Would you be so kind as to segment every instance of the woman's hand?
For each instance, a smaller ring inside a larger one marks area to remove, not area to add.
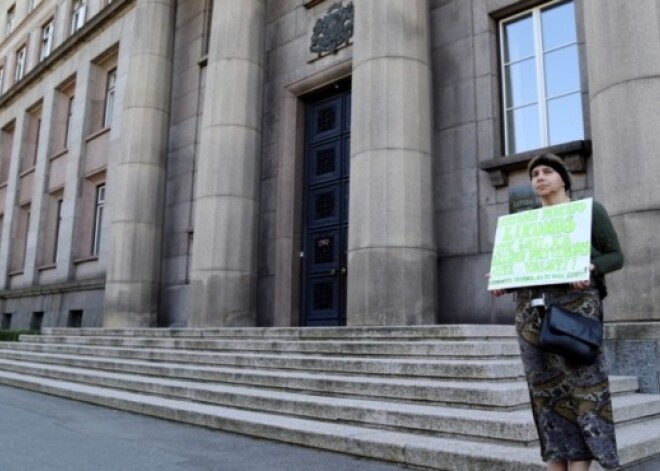
[[[585,280],[581,281],[571,282],[570,285],[571,287],[579,289],[585,289],[589,288],[590,284],[590,280]],[[590,271],[594,272],[593,271],[594,269],[595,268],[593,264],[590,264]]]
[[[491,294],[496,297],[499,297],[503,295],[507,294],[507,290],[501,289],[493,289],[495,290],[490,290]],[[490,278],[490,273],[488,273],[484,276],[488,279]]]

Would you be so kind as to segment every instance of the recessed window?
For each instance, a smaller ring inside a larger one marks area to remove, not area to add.
[[[30,330],[35,331],[40,331],[43,321],[44,313],[42,312],[33,312],[32,315],[30,323]]]
[[[116,77],[117,73],[116,69],[113,69],[108,72],[106,81],[105,105],[103,127],[110,127],[112,123],[113,112],[114,110],[115,95]]]
[[[71,24],[71,29],[70,31],[72,35],[77,31],[84,25],[85,19],[86,8],[86,4],[85,0],[74,0],[72,7]]]
[[[105,184],[99,184],[96,189],[95,215],[94,218],[94,226],[92,244],[92,255],[99,255],[101,246],[103,223],[103,217],[105,198]]]
[[[13,31],[15,22],[15,12],[16,8],[14,3],[7,11],[5,30],[5,36],[7,37],[11,35]]]
[[[63,199],[58,199],[56,202],[56,216],[54,232],[54,242],[52,256],[52,263],[56,263],[59,257],[60,241],[60,234],[62,219],[62,215]]]
[[[4,313],[2,318],[2,322],[1,329],[4,330],[9,330],[11,327],[12,314],[10,313]]]
[[[580,67],[575,18],[575,6],[573,1],[562,1],[543,5],[502,21],[500,27],[505,140],[506,154],[513,154],[563,143],[584,138],[584,128],[580,73]]]
[[[16,55],[15,74],[14,79],[15,77],[15,83],[22,79],[25,73],[26,59],[26,45],[17,50]]]
[[[54,26],[54,22],[51,18],[51,20],[45,24],[42,28],[41,33],[41,40],[40,61],[42,61],[50,55],[52,51],[53,41]]]
[[[63,148],[68,148],[70,141],[70,134],[72,129],[71,124],[73,114],[74,96],[68,96],[67,99],[67,108],[66,123],[65,127]]]
[[[82,324],[83,310],[70,310],[67,322],[67,327],[74,328],[81,328]]]

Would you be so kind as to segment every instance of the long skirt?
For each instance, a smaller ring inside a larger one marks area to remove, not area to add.
[[[602,348],[594,364],[586,366],[571,363],[562,357],[539,348],[539,332],[545,309],[528,307],[530,299],[537,296],[540,291],[544,291],[551,302],[588,317],[602,320],[602,305],[597,289],[580,290],[571,288],[567,285],[518,290],[515,321],[525,373],[528,384],[534,419],[540,440],[542,459],[547,462],[596,460],[606,469],[619,467],[608,378]]]

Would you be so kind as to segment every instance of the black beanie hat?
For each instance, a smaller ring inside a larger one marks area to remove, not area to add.
[[[565,190],[567,191],[571,189],[571,182],[570,173],[563,162],[561,158],[554,154],[546,153],[547,154],[542,154],[532,159],[528,166],[528,174],[531,181],[532,176],[532,172],[534,168],[540,165],[544,165],[553,168],[561,177],[565,186]]]

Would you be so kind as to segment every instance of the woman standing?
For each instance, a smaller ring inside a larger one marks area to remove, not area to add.
[[[515,321],[534,417],[540,440],[542,459],[547,462],[549,471],[588,471],[591,461],[595,458],[606,470],[619,466],[608,379],[601,347],[594,365],[573,364],[562,356],[539,349],[539,332],[545,309],[530,306],[530,301],[545,293],[549,304],[553,303],[588,317],[602,321],[602,300],[606,295],[604,275],[623,266],[623,257],[616,233],[604,208],[594,201],[592,219],[590,280],[565,284],[516,289],[516,307]],[[570,174],[559,157],[552,154],[543,154],[533,159],[528,166],[528,172],[534,191],[541,201],[543,207],[571,202],[568,192],[571,186]],[[493,290],[496,297],[505,294],[506,290]]]

